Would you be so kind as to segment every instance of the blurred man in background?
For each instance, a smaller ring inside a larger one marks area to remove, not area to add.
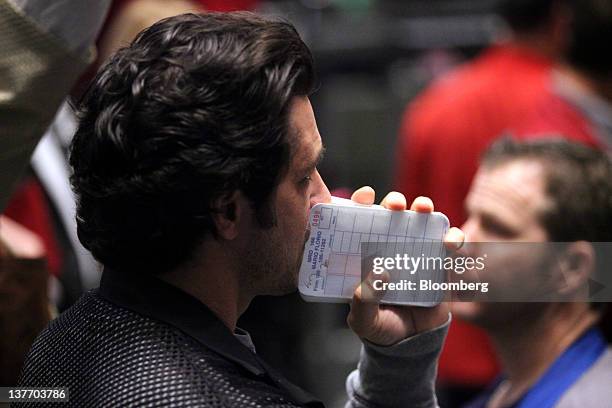
[[[536,109],[516,124],[512,130],[513,134],[530,138],[558,134],[612,152],[612,57],[610,51],[610,38],[612,38],[612,1],[577,0],[570,3],[571,27],[569,46],[566,56],[550,76],[550,85],[536,100]]]
[[[612,154],[612,59],[609,49],[609,40],[612,36],[612,1],[577,0],[569,3],[571,16],[571,31],[568,50],[565,57],[550,74],[550,86],[537,98],[535,110],[512,127],[511,133],[519,138],[526,139],[548,137],[552,135],[560,135],[601,149]],[[612,338],[612,308],[608,307],[603,317],[600,326],[608,338]]]
[[[534,110],[538,97],[546,89],[552,66],[565,54],[568,45],[569,23],[567,5],[564,0],[503,0],[500,5],[500,13],[510,29],[508,38],[489,47],[477,58],[438,80],[412,102],[406,111],[400,133],[394,187],[410,197],[420,194],[432,197],[439,210],[447,214],[452,223],[462,223],[465,219],[463,203],[478,165],[480,155],[496,137]],[[498,368],[486,337],[471,326],[456,319],[451,328],[440,363],[440,380],[450,393],[450,400],[461,401],[464,390],[470,396],[470,389],[477,389],[487,383],[496,373]]]
[[[565,278],[556,280],[548,288],[555,293],[541,293],[527,303],[481,302],[457,302],[453,308],[455,314],[483,328],[491,337],[502,363],[503,373],[481,397],[467,405],[474,408],[519,407],[605,407],[612,401],[612,390],[608,384],[612,374],[612,351],[597,325],[606,303],[589,303],[581,292],[598,273],[610,274],[609,266],[600,261],[608,248],[598,247],[612,241],[612,163],[605,153],[574,142],[569,142],[559,138],[524,142],[502,139],[486,152],[466,200],[468,219],[463,226],[467,240],[483,247],[507,252],[523,251],[511,260],[512,265],[521,265],[511,275],[491,266],[492,256],[487,262],[490,269],[480,273],[483,281],[510,279],[501,286],[522,285],[529,291],[541,275],[557,276],[561,270]],[[561,252],[549,259],[546,242],[560,243]],[[504,243],[530,243],[528,251],[519,244],[503,247]],[[551,296],[559,302],[545,302],[545,296]]]

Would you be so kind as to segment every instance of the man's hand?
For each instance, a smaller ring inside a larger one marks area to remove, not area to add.
[[[433,308],[382,305],[375,302],[369,302],[364,299],[363,291],[369,290],[375,292],[371,286],[371,280],[366,280],[356,288],[351,305],[351,309],[347,320],[349,325],[360,338],[365,339],[372,343],[385,346],[391,345],[416,334],[441,326],[448,320],[449,307],[445,302]],[[381,205],[388,209],[402,211],[407,208],[407,203],[405,198],[400,192],[391,192],[382,200]],[[351,199],[359,204],[372,205],[375,199],[375,191],[369,187],[362,187],[354,192]],[[433,203],[428,197],[417,197],[410,206],[411,210],[424,213],[433,212]],[[464,242],[464,234],[459,228],[451,228],[445,238],[445,243],[453,250],[457,249],[457,243]]]

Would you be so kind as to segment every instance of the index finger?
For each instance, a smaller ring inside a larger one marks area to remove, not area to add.
[[[352,194],[351,199],[353,201],[363,205],[373,205],[375,198],[375,192],[370,186],[365,186],[358,189]]]

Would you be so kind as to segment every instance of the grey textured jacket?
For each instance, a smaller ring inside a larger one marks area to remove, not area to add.
[[[191,406],[214,407],[322,407],[322,403],[269,367],[262,359],[226,328],[220,320],[203,304],[186,293],[156,278],[126,277],[105,272],[100,289],[89,292],[50,325],[37,339],[26,361],[20,385],[32,387],[69,387],[70,406]],[[433,387],[437,360],[449,323],[438,329],[418,335],[389,348],[365,344],[358,369],[347,380],[349,399],[347,407],[428,407],[437,406]]]

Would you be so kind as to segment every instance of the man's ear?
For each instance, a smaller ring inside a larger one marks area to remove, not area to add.
[[[245,212],[249,204],[247,198],[238,190],[223,194],[214,200],[212,204],[212,219],[215,225],[216,235],[220,238],[226,240],[233,240],[238,236],[240,228],[240,223],[244,220]]]
[[[564,280],[563,284],[559,286],[559,293],[562,295],[569,295],[579,292],[581,289],[588,288],[588,281],[595,271],[596,262],[594,249],[591,243],[584,241],[578,241],[569,243],[561,255],[559,262],[561,269],[561,274]]]

